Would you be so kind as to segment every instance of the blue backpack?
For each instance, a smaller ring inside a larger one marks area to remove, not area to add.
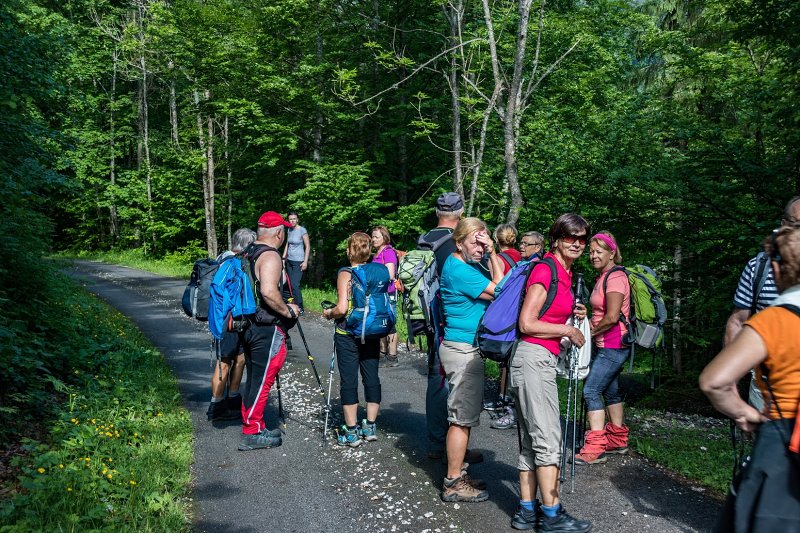
[[[257,304],[251,282],[243,267],[240,257],[236,256],[221,263],[211,283],[208,311],[208,318],[209,328],[214,338],[221,340],[226,331],[242,331],[249,323],[249,318],[255,315],[257,308]]]
[[[539,314],[539,318],[550,308],[557,294],[558,286],[558,279],[556,266],[552,258],[548,257],[539,261],[521,262],[508,273],[498,285],[495,298],[487,308],[476,333],[477,343],[483,357],[502,363],[507,363],[513,353],[518,341],[519,335],[518,321],[524,298],[527,282],[536,265],[544,263],[550,268],[551,278],[545,302]]]
[[[350,293],[350,310],[345,318],[344,330],[361,339],[362,344],[367,338],[381,338],[388,335],[395,323],[396,317],[387,292],[390,281],[389,272],[384,265],[377,263],[369,263],[362,265],[344,269],[351,273]]]

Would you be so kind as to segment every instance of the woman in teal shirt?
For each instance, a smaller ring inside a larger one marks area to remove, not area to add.
[[[441,296],[445,318],[444,339],[439,349],[440,361],[449,382],[448,411],[449,427],[446,440],[448,470],[441,496],[443,501],[454,502],[458,501],[473,502],[483,501],[489,498],[483,483],[469,478],[463,467],[471,427],[477,426],[482,408],[484,381],[484,365],[475,342],[476,331],[487,306],[493,298],[496,285],[503,277],[503,261],[495,252],[492,239],[484,222],[476,218],[465,218],[459,222],[452,235],[458,249],[445,261],[440,280]],[[493,279],[489,280],[475,267],[487,255],[489,256],[489,269]]]

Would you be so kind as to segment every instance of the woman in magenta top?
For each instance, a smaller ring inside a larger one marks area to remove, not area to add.
[[[580,330],[565,323],[573,314],[579,318],[586,317],[586,308],[579,304],[575,306],[572,291],[572,263],[583,254],[589,234],[589,223],[577,214],[568,213],[560,216],[554,223],[549,232],[550,251],[534,267],[528,282],[519,320],[521,339],[510,363],[510,389],[515,401],[522,440],[518,463],[520,483],[520,505],[510,523],[514,529],[529,529],[533,528],[556,531],[585,532],[591,530],[591,522],[576,519],[566,513],[560,503],[558,484],[561,456],[561,430],[556,370],[561,338],[565,336],[576,346],[582,346],[586,342]],[[557,292],[550,306],[544,309],[552,278],[550,264],[555,267],[557,275]],[[536,498],[537,488],[541,496],[541,504]]]
[[[384,264],[389,271],[391,283],[390,283],[387,291],[396,316],[397,308],[397,297],[394,282],[396,278],[399,259],[396,251],[392,248],[390,235],[386,226],[377,226],[372,230],[371,237],[372,245],[377,250],[371,262]],[[380,356],[381,366],[397,367],[399,363],[397,354],[398,346],[398,339],[394,325],[388,336],[381,339]]]
[[[627,453],[628,428],[624,424],[622,396],[619,391],[618,377],[630,353],[630,346],[625,342],[628,329],[631,296],[628,278],[624,270],[616,267],[623,261],[620,250],[611,232],[603,231],[594,235],[590,242],[590,260],[593,267],[600,272],[590,299],[592,310],[591,326],[594,345],[596,349],[583,390],[590,430],[586,433],[584,446],[575,458],[576,464],[590,464],[606,462],[606,453],[621,454]],[[608,410],[610,421],[605,425],[605,409]]]

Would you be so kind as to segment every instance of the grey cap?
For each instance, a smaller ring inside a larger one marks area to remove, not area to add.
[[[438,197],[436,203],[436,207],[439,211],[446,212],[454,212],[463,209],[464,205],[463,201],[460,195],[454,192],[447,192]]]

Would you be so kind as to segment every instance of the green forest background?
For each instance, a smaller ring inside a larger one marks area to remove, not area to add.
[[[545,231],[560,212],[578,211],[596,228],[614,231],[628,263],[648,263],[662,275],[671,316],[667,333],[667,353],[674,372],[696,371],[717,352],[739,272],[780,218],[784,202],[800,190],[800,4],[791,0],[647,1],[497,1],[162,0],[5,0],[0,7],[0,181],[2,205],[0,302],[0,332],[6,339],[37,327],[29,308],[47,299],[38,277],[48,275],[42,257],[57,251],[135,250],[148,257],[190,261],[226,248],[231,231],[254,224],[261,211],[296,209],[313,242],[310,284],[328,285],[342,257],[340,244],[350,232],[385,223],[402,248],[412,247],[418,233],[434,224],[432,204],[441,191],[456,190],[465,196],[468,213],[494,225],[508,221],[525,230]]]

